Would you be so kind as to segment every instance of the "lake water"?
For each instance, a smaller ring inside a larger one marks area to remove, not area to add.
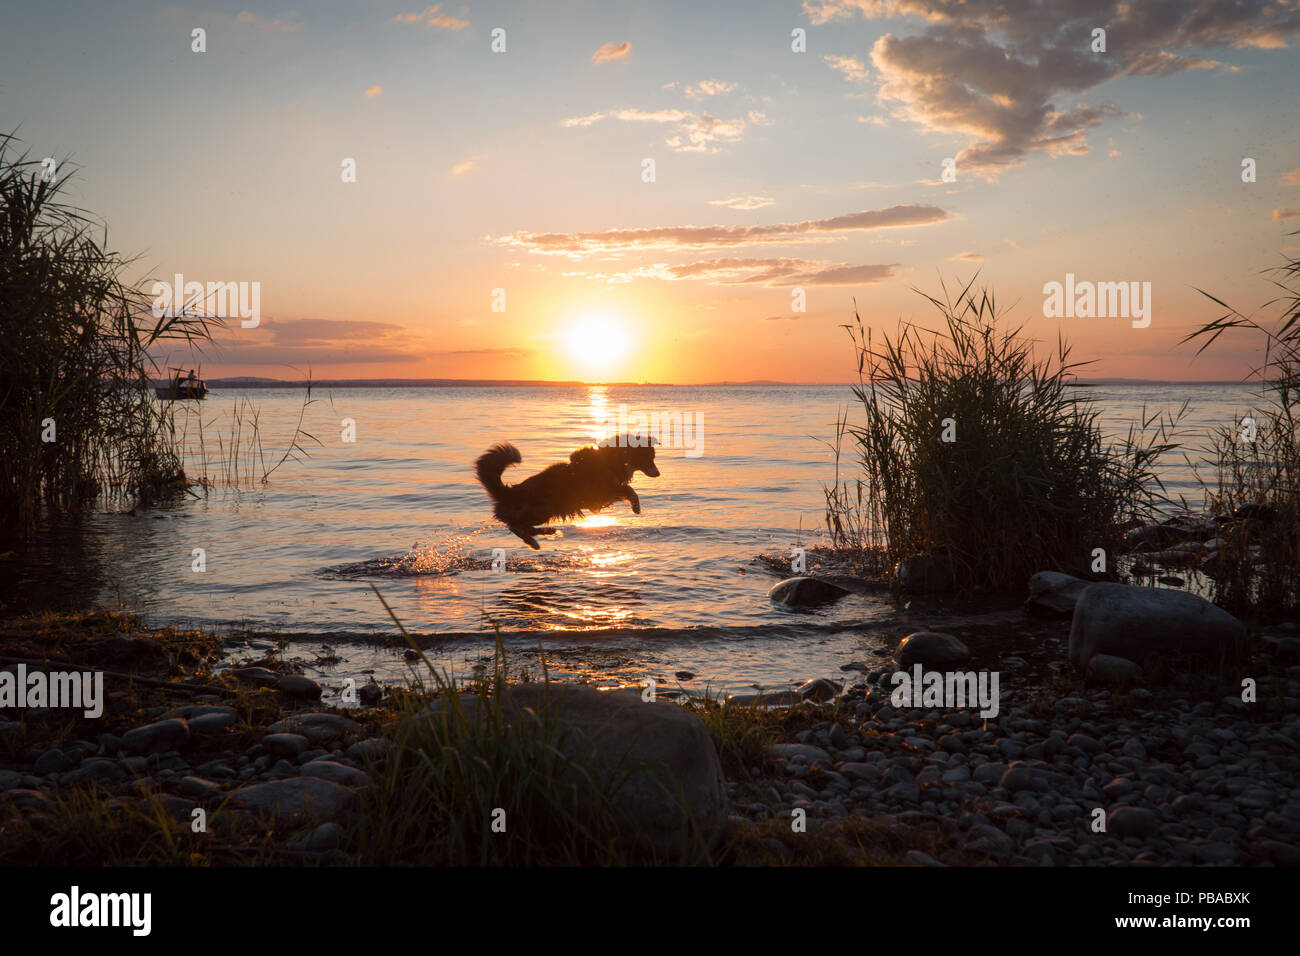
[[[244,441],[255,405],[266,467],[280,458],[298,420],[323,443],[274,470],[266,486],[215,487],[205,496],[134,514],[100,514],[62,524],[42,540],[7,593],[46,603],[123,605],[143,612],[148,622],[293,633],[290,653],[311,661],[323,645],[332,645],[342,661],[307,669],[331,682],[369,668],[382,679],[406,675],[400,648],[357,642],[356,635],[394,633],[392,622],[370,585],[375,585],[410,632],[432,635],[438,661],[460,673],[491,653],[496,627],[514,656],[535,658],[540,643],[554,673],[638,681],[648,676],[675,684],[674,672],[690,671],[683,688],[735,692],[827,675],[878,646],[871,627],[892,620],[897,610],[887,598],[855,595],[811,614],[776,609],[764,595],[777,578],[754,558],[823,543],[823,484],[832,480],[834,421],[853,401],[847,386],[586,387],[319,388],[304,410],[302,390],[212,390],[207,401],[184,406],[192,473],[220,478],[229,454],[232,409],[244,406]],[[491,519],[489,503],[472,472],[472,460],[493,441],[511,440],[525,459],[505,476],[516,482],[602,436],[621,404],[631,412],[679,412],[701,424],[699,455],[668,447],[659,451],[660,478],[635,477],[644,512],[636,517],[623,502],[597,517],[566,525],[535,553]],[[1246,386],[1121,385],[1093,388],[1108,428],[1121,432],[1143,412],[1189,405],[1179,436],[1194,454],[1214,427],[1230,426],[1261,400]],[[1202,498],[1189,464],[1176,452],[1161,469],[1169,494]],[[355,422],[355,442],[343,441],[344,419]],[[492,568],[495,548],[504,549],[504,569]],[[205,571],[194,570],[196,548],[203,551]]]

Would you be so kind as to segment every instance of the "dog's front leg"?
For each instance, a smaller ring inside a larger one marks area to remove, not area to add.
[[[629,486],[625,485],[621,490],[621,497],[628,501],[634,513],[640,515],[641,509],[639,498],[635,491]]]
[[[540,546],[536,539],[531,535],[539,530],[537,529],[519,525],[509,525],[509,530],[535,550],[540,550]]]

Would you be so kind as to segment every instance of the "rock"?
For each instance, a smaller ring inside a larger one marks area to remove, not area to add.
[[[122,747],[127,753],[136,754],[160,753],[172,750],[178,750],[188,743],[190,735],[188,724],[184,719],[173,718],[156,722],[128,731],[122,738]]]
[[[1135,662],[1121,657],[1104,654],[1096,654],[1089,660],[1086,672],[1088,680],[1103,684],[1120,685],[1135,683],[1142,679],[1142,667]]]
[[[377,762],[385,756],[389,748],[388,742],[382,738],[368,738],[368,739],[356,742],[349,746],[346,751],[347,756],[362,761]]]
[[[821,605],[835,601],[850,593],[846,588],[818,578],[800,576],[784,580],[773,586],[768,593],[769,599],[774,603],[791,608],[800,608]]]
[[[308,738],[300,734],[277,732],[268,734],[261,739],[261,744],[265,751],[274,756],[298,757],[309,745]]]
[[[286,675],[279,678],[275,686],[277,690],[291,697],[310,700],[319,699],[322,694],[322,689],[315,681],[300,675]]]
[[[902,640],[895,652],[897,662],[901,668],[909,668],[918,663],[932,669],[959,666],[969,661],[971,656],[969,649],[957,638],[947,634],[931,631],[923,631],[910,634]]]
[[[181,779],[179,788],[181,795],[201,799],[219,799],[222,791],[219,785],[210,780],[195,776],[186,776]]]
[[[383,694],[383,690],[381,686],[372,679],[358,690],[358,697],[361,703],[366,706],[373,706],[381,701]]]
[[[233,709],[229,708],[220,709],[228,712],[214,712],[202,714],[189,719],[188,722],[191,733],[198,735],[210,735],[217,734],[233,726],[237,721],[237,717]]]
[[[793,743],[779,743],[771,746],[770,751],[773,756],[789,760],[798,757],[802,757],[810,764],[820,765],[828,768],[833,765],[829,754],[822,748],[807,744]]]
[[[591,799],[591,779],[620,782],[609,807],[629,839],[665,858],[679,858],[695,839],[714,846],[725,831],[728,815],[726,783],[720,761],[710,735],[697,716],[669,701],[644,702],[638,689],[602,692],[593,688],[552,683],[537,683],[512,686],[501,705],[507,719],[552,720],[559,735],[555,745],[573,769],[572,778],[561,769],[557,787],[575,786],[579,802]],[[483,714],[483,708],[470,707],[468,714]],[[435,714],[441,702],[436,702],[429,710]]]
[[[334,816],[351,804],[354,799],[354,792],[336,783],[318,778],[299,776],[240,788],[231,795],[235,804],[250,811],[292,824],[308,819],[324,820]]]
[[[1186,592],[1109,583],[1088,585],[1078,599],[1069,637],[1069,659],[1080,670],[1097,654],[1121,657],[1141,663],[1152,657],[1195,656],[1215,662],[1234,653],[1245,636],[1244,626],[1231,615],[1202,598]]]
[[[239,680],[259,686],[266,686],[275,687],[281,676],[261,666],[253,666],[234,669],[230,672]]]
[[[369,786],[371,782],[369,775],[362,771],[336,762],[321,759],[305,764],[301,769],[302,775],[328,780],[341,785],[355,788]]]
[[[34,769],[36,774],[40,776],[46,776],[51,774],[64,772],[74,766],[73,762],[61,749],[53,748],[43,753],[36,760]]]
[[[680,670],[675,672],[675,678],[679,680],[684,680],[688,681],[694,679],[695,675],[693,672],[685,670]]]
[[[1133,836],[1143,838],[1155,832],[1160,826],[1159,819],[1153,811],[1144,808],[1129,806],[1122,806],[1112,810],[1107,819],[1107,832],[1120,837]]]
[[[1078,598],[1082,592],[1091,582],[1063,573],[1047,571],[1034,574],[1029,581],[1030,596],[1024,605],[1025,612],[1034,616],[1049,618],[1068,618],[1073,615]]]
[[[306,837],[291,844],[294,848],[314,852],[325,852],[336,849],[342,841],[343,831],[339,824],[331,821],[319,825]]]
[[[955,586],[955,580],[950,559],[943,555],[921,554],[901,560],[894,569],[894,580],[903,591],[916,594],[934,594],[951,592]]]
[[[21,788],[23,784],[23,775],[19,773],[12,771],[0,769],[0,792]]]
[[[320,712],[295,715],[272,724],[268,729],[271,733],[282,733],[301,734],[313,745],[327,744],[343,737],[360,731],[360,726],[355,722],[339,715]]]
[[[826,679],[818,678],[807,682],[799,687],[796,692],[801,698],[821,702],[829,701],[838,695],[839,689],[834,683]]]
[[[191,704],[174,708],[162,715],[166,719],[178,718],[192,721],[197,718],[213,715],[222,715],[236,718],[237,714],[233,707],[221,705]],[[193,725],[190,732],[194,730]]]

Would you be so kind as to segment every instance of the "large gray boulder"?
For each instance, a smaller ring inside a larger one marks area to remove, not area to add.
[[[577,784],[580,798],[599,781],[609,782],[624,778],[614,793],[612,811],[618,817],[632,841],[649,848],[662,858],[682,857],[696,837],[710,845],[715,844],[726,828],[728,813],[725,780],[715,746],[700,719],[677,704],[665,701],[646,702],[638,689],[599,692],[593,688],[555,683],[513,685],[503,705],[508,720],[519,720],[529,711],[555,721],[558,749],[571,765],[586,771],[561,778],[560,785]],[[472,695],[460,694],[460,705],[469,716],[481,713]],[[430,710],[436,715],[438,702]]]
[[[804,576],[784,580],[773,586],[768,593],[769,599],[774,603],[793,608],[815,606],[832,602],[849,593],[848,589],[821,579]]]
[[[1245,627],[1227,612],[1198,596],[1183,591],[1098,582],[1084,589],[1077,602],[1069,638],[1069,659],[1075,667],[1084,668],[1094,656],[1100,654],[1120,657],[1141,663],[1154,657],[1196,657],[1214,662],[1233,653],[1245,637]]]
[[[279,822],[297,824],[307,820],[328,820],[350,806],[354,800],[353,791],[335,782],[308,776],[301,776],[247,786],[234,791],[232,798],[235,804],[256,814],[271,818]]]
[[[1073,615],[1078,598],[1084,589],[1093,583],[1064,573],[1049,571],[1035,573],[1029,580],[1029,589],[1030,595],[1024,606],[1026,612],[1034,616],[1052,618],[1069,618]]]

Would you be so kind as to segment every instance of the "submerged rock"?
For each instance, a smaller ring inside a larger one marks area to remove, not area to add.
[[[970,660],[971,654],[967,646],[954,636],[939,632],[924,631],[911,634],[904,638],[896,650],[895,655],[897,662],[901,668],[909,668],[918,663],[933,669],[957,666],[964,664]]]
[[[1106,583],[1087,586],[1078,599],[1069,637],[1069,659],[1075,667],[1082,668],[1098,654],[1122,657],[1139,663],[1156,656],[1193,656],[1212,661],[1233,652],[1245,636],[1245,627],[1232,615],[1200,597],[1183,591]]]
[[[839,599],[850,592],[842,586],[817,578],[802,576],[784,580],[773,586],[767,594],[772,602],[793,608],[814,606],[829,603]]]
[[[832,682],[823,678],[817,678],[809,681],[800,686],[796,691],[802,699],[824,702],[832,699],[838,695],[840,689]]]

